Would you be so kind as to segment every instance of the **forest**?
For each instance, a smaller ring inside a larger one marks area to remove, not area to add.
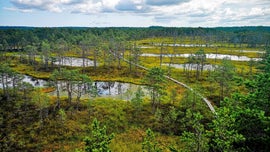
[[[0,32],[0,151],[7,152],[21,151],[62,152],[136,152],[140,151],[147,152],[203,152],[207,151],[216,152],[229,152],[233,151],[246,152],[270,152],[270,27],[260,26],[228,27],[204,28],[184,28],[153,26],[145,28],[123,27],[90,28],[86,27],[23,27],[1,26]]]

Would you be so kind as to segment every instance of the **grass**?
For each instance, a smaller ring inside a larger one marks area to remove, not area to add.
[[[99,81],[113,81],[126,82],[136,84],[142,84],[141,80],[146,71],[138,68],[138,75],[136,76],[132,73],[129,70],[127,63],[123,62],[121,70],[116,67],[109,67],[99,66],[95,71],[93,67],[86,67],[85,70],[86,74],[90,76],[92,80]],[[36,70],[31,66],[24,64],[19,63],[12,59],[12,67],[17,71],[23,74],[30,75],[34,77],[46,79],[49,78],[51,71],[46,72],[38,70]],[[171,73],[172,76],[180,81],[186,83],[191,86],[199,82],[194,79],[195,71],[193,73],[191,79],[186,79],[186,77],[183,73],[183,69],[178,69],[172,68]],[[159,57],[140,57],[141,62],[140,63],[145,66],[149,68],[159,65]],[[236,67],[238,73],[244,75],[248,75],[249,71],[249,66],[247,62],[233,61],[232,62]],[[204,89],[201,90],[208,90],[209,84],[208,80],[204,78],[208,77],[208,72],[205,71],[203,75],[204,79],[200,79],[200,83],[201,83]],[[183,63],[187,62],[187,58],[179,57],[173,58],[173,63],[183,64]],[[221,60],[207,59],[206,64],[212,64],[217,65],[221,63]],[[170,58],[168,57],[163,57],[163,63],[170,63]],[[82,70],[82,68],[69,67],[67,68],[73,69],[77,69]],[[163,69],[167,71],[169,69],[165,66],[162,66]],[[209,95],[208,91],[204,91],[205,96]],[[214,92],[210,95],[218,95],[218,92]],[[257,69],[253,68],[253,72],[255,73]],[[170,88],[166,91],[170,94]],[[185,88],[178,88],[178,90],[182,90]],[[175,86],[174,84],[170,83],[171,86]],[[178,98],[181,99],[181,97]]]
[[[259,54],[264,52],[263,48],[250,48],[246,46],[248,45],[243,44],[242,47],[234,47],[234,45],[226,44],[222,44],[222,45],[218,43],[215,44],[219,46],[217,47],[187,47],[175,46],[177,47],[170,46],[166,46],[166,44],[174,44],[174,38],[172,37],[166,37],[162,38],[152,38],[144,39],[140,41],[137,41],[138,45],[151,47],[149,48],[141,48],[142,53],[152,53],[159,54],[161,50],[161,46],[157,46],[152,44],[159,44],[163,42],[164,46],[163,47],[163,53],[178,54],[189,54],[193,53],[193,54],[199,50],[202,49],[207,53],[213,53],[224,54],[240,56],[246,56],[252,58],[257,58],[261,55]],[[176,44],[205,44],[207,43],[196,39],[194,40],[190,38],[187,37],[182,40],[178,39],[176,39]],[[257,52],[254,51],[259,51]]]
[[[121,64],[121,69],[117,69],[117,63],[113,61],[111,66],[102,66],[103,62],[99,57],[99,63],[101,60],[101,64],[95,71],[93,67],[89,67],[85,68],[86,74],[90,76],[92,80],[97,81],[111,81],[126,82],[136,84],[142,84],[141,80],[147,71],[138,68],[138,72],[134,76],[134,72],[130,72],[128,64],[122,61]],[[12,60],[12,68],[20,73],[30,75],[37,78],[42,78],[48,79],[52,70],[45,72],[41,70],[35,69],[31,66],[24,64],[19,63],[16,59]],[[258,57],[258,53],[254,52],[241,52],[239,48],[234,48],[222,47],[218,48],[208,47],[203,47],[205,53],[213,53],[217,52],[221,54],[228,54],[242,56],[254,57]],[[145,53],[159,53],[161,47],[152,46],[152,43],[158,43],[162,42],[173,44],[173,38],[163,38],[165,39],[157,38],[147,39],[136,42],[140,45],[144,45],[151,46],[154,48],[142,48],[141,50]],[[182,69],[178,69],[172,68],[170,74],[175,78],[187,84],[192,86],[199,82],[195,80],[195,71],[191,72],[193,73],[190,79],[187,79]],[[246,77],[249,75],[250,69],[248,62],[238,61],[232,61],[236,68],[236,72],[240,75]],[[140,64],[148,68],[159,66],[159,57],[140,57]],[[194,53],[201,48],[195,47],[176,47],[175,53]],[[203,77],[199,81],[202,85],[204,89],[201,90],[207,90],[209,87],[209,83],[207,79],[208,75],[208,72],[203,72]],[[183,64],[189,61],[188,59],[183,57],[174,57],[172,62],[176,64]],[[218,59],[207,59],[206,64],[219,65],[222,60]],[[65,55],[76,57],[81,56],[75,51],[69,51]],[[173,53],[173,47],[168,46],[164,46],[163,51],[169,53]],[[163,57],[163,63],[170,63],[170,58],[168,57]],[[186,39],[182,43],[192,44],[191,43],[190,39]],[[78,69],[82,72],[82,68],[74,67],[65,67],[71,69]],[[218,95],[218,92],[214,91],[211,95]],[[162,66],[164,70],[168,71],[168,67]],[[204,91],[205,96],[208,96],[208,91]],[[255,68],[252,68],[253,72],[256,73],[257,72]],[[249,48],[240,48],[246,50],[252,50]],[[8,56],[14,55],[13,53],[9,53]],[[166,91],[170,94],[170,88]],[[169,83],[174,87],[176,85]],[[179,90],[183,90],[183,88],[179,89]],[[257,48],[256,50],[261,50]],[[128,55],[128,52],[125,54]]]
[[[164,127],[164,124],[160,123],[153,114],[149,98],[144,98],[143,107],[138,114],[130,101],[125,101],[118,99],[105,98],[83,99],[78,111],[74,110],[73,106],[67,105],[67,97],[61,97],[61,107],[65,110],[67,117],[65,121],[59,121],[60,117],[58,113],[53,111],[53,107],[55,104],[56,97],[51,97],[51,101],[48,110],[50,113],[43,127],[39,120],[37,108],[29,108],[29,111],[20,111],[17,118],[7,110],[7,114],[13,118],[8,121],[15,126],[14,130],[8,130],[9,137],[16,143],[21,143],[17,146],[42,151],[75,151],[75,149],[82,149],[84,146],[82,141],[84,137],[89,135],[89,126],[94,118],[98,118],[102,125],[106,125],[109,133],[114,132],[116,135],[109,147],[114,151],[141,151],[141,144],[147,128],[153,129],[161,146],[164,151],[168,151],[168,147],[172,145],[179,149],[183,148],[184,145],[180,141],[178,136],[161,133],[160,128]],[[138,68],[137,73],[130,71],[127,63],[123,62],[119,70],[115,61],[109,66],[103,66],[103,61],[99,58],[100,65],[96,70],[92,67],[88,67],[84,69],[86,74],[90,76],[92,80],[99,81],[115,81],[141,84],[146,71]],[[210,82],[208,78],[209,73],[205,70],[198,81],[195,77],[195,71],[192,72],[190,78],[187,77],[182,69],[171,68],[170,75],[174,78],[187,84],[208,98],[215,104],[219,94],[219,87],[217,83]],[[205,53],[213,53],[226,54],[251,57],[259,57],[258,52],[247,52],[238,50],[254,50],[245,46],[242,48],[237,47],[235,48],[226,44],[226,47],[176,47],[164,46],[163,52],[173,54],[195,53],[200,49],[204,49]],[[29,65],[20,63],[14,53],[7,53],[11,67],[17,72],[39,78],[48,79],[53,69],[50,69],[46,72],[40,67],[35,68]],[[167,110],[168,107],[173,104],[178,107],[184,104],[190,105],[182,102],[185,98],[186,89],[171,82],[168,82],[166,91],[168,95],[164,97],[160,108]],[[151,48],[141,48],[142,53],[154,53],[158,54],[161,48],[152,44],[157,43],[164,43],[173,44],[175,38],[169,37],[163,38],[151,38],[137,41],[138,46],[151,46]],[[236,73],[243,78],[249,77],[250,67],[248,62],[231,61],[236,68]],[[159,66],[159,57],[140,57],[140,64],[149,68]],[[178,38],[176,43],[183,44],[197,44],[204,43],[198,39],[194,41],[188,36],[182,39]],[[174,57],[172,63],[181,64],[186,63],[189,59],[181,57]],[[245,88],[241,85],[233,85],[231,92],[246,92]],[[79,53],[71,50],[64,55],[68,56],[75,57],[80,57]],[[219,65],[222,60],[207,59],[207,64],[212,64]],[[176,90],[177,94],[174,104],[171,100],[172,90]],[[171,58],[163,56],[163,63],[169,63]],[[65,67],[69,69],[77,69],[83,72],[83,68],[73,67]],[[42,90],[44,92],[49,92],[53,90],[52,88],[47,88]],[[168,73],[168,69],[165,65],[161,67]],[[29,115],[31,120],[24,120],[24,117]],[[208,110],[204,102],[202,108]],[[253,73],[258,72],[253,67]],[[260,51],[260,48],[256,48],[255,51]],[[92,59],[92,56],[87,57]],[[209,117],[210,114],[205,114]]]
[[[158,123],[154,115],[151,110],[151,104],[147,102],[143,102],[143,108],[141,112],[135,114],[134,108],[130,102],[119,100],[104,98],[100,98],[88,100],[83,100],[78,111],[74,110],[71,106],[67,104],[65,98],[61,98],[61,108],[64,109],[66,115],[65,119],[62,119],[58,112],[53,110],[54,102],[51,102],[48,108],[48,116],[41,123],[39,116],[39,111],[34,108],[29,109],[26,111],[16,111],[15,109],[11,112],[6,112],[5,115],[9,117],[8,123],[13,123],[15,126],[11,129],[7,126],[1,129],[5,130],[7,135],[14,136],[14,141],[11,142],[18,144],[14,148],[17,150],[44,151],[71,152],[76,150],[74,149],[83,149],[84,145],[83,138],[90,135],[90,125],[95,117],[100,121],[101,126],[106,125],[108,133],[114,133],[115,137],[110,145],[111,151],[141,151],[141,146],[146,128],[154,128]],[[178,145],[179,141],[177,136],[163,134],[156,132],[156,139],[164,150],[164,151],[168,151],[168,147],[171,145]],[[12,112],[19,112],[22,114],[18,116],[13,115]],[[1,107],[1,110],[8,110]]]

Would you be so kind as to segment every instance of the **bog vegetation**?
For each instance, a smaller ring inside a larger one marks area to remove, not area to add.
[[[43,28],[21,27],[0,27],[0,151],[85,151],[89,152],[128,151],[143,151],[147,152],[166,151],[176,152],[181,151],[201,152],[206,151],[222,152],[227,151],[270,151],[270,27],[192,28],[166,28],[160,27],[138,28]]]

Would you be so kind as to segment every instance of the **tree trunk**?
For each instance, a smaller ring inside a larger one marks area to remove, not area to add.
[[[56,88],[57,98],[56,108],[60,109],[60,95],[59,84],[57,80],[56,84]]]
[[[198,62],[196,65],[196,80],[200,79],[199,78],[199,68],[200,64]]]
[[[5,83],[6,85],[5,78],[5,74],[2,74],[1,76],[2,82],[2,86],[4,95],[6,96],[6,88]]]
[[[94,50],[94,69],[96,72],[97,64],[97,50]]]
[[[161,43],[160,56],[160,68],[161,68],[163,60],[163,43]]]
[[[72,98],[72,86],[69,81],[67,84],[68,98],[68,103],[71,104]]]

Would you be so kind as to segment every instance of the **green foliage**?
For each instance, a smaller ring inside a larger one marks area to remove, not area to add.
[[[198,80],[200,76],[201,75],[202,75],[204,67],[204,65],[206,61],[206,55],[204,51],[204,50],[201,49],[199,50],[198,51],[194,53],[196,54],[191,54],[188,58],[187,65],[186,70],[187,68],[186,72],[189,79],[190,77],[190,73],[193,69],[191,67],[192,65],[196,65],[196,80]]]
[[[102,127],[100,127],[100,124],[98,120],[96,119],[94,119],[91,126],[92,127],[91,136],[84,139],[85,145],[85,151],[88,152],[110,152],[109,145],[114,136],[114,134],[107,135],[107,131],[106,126]]]
[[[255,151],[259,149],[262,151],[269,151],[270,149],[269,145],[270,137],[270,133],[269,129],[270,123],[270,117],[266,116],[264,111],[257,110],[253,109],[238,109],[240,110],[236,111],[237,119],[235,123],[235,127],[239,133],[243,135],[245,139],[245,141],[241,143],[241,147],[246,150]]]
[[[177,94],[177,90],[174,88],[173,87],[170,91],[170,100],[173,105],[176,101]]]
[[[131,101],[136,110],[136,111],[140,111],[141,110],[143,101],[144,93],[141,87],[138,87],[137,91],[135,93],[135,97],[131,99]]]
[[[270,124],[269,109],[269,78],[268,73],[264,74],[258,74],[254,80],[250,80],[246,82],[246,85],[250,91],[248,94],[234,94],[233,98],[228,101],[232,110],[234,110],[234,114],[236,118],[235,127],[238,131],[240,133],[244,136],[246,140],[240,144],[245,150],[255,151],[259,149],[263,151],[269,151],[270,147],[269,148],[270,135],[269,128]],[[228,107],[228,104],[223,105]]]
[[[149,128],[146,131],[146,136],[145,136],[142,144],[142,148],[143,152],[159,152],[162,150],[159,147],[158,143],[155,138],[154,132]]]
[[[25,48],[25,50],[28,56],[28,63],[31,65],[33,65],[35,61],[35,56],[37,53],[37,49],[36,51],[37,48],[35,46],[31,45],[27,45]]]
[[[60,97],[60,91],[67,91],[68,95],[68,102],[71,103],[73,93],[74,94],[76,95],[77,103],[77,110],[80,100],[81,96],[87,94],[92,94],[96,93],[93,88],[92,84],[92,80],[86,74],[82,74],[77,70],[70,70],[63,68],[59,70],[54,70],[54,71],[50,77],[51,81],[51,85],[55,88],[56,88],[57,98],[57,106],[60,107],[59,99]],[[61,81],[65,82],[63,87],[61,88],[59,87],[60,81]]]
[[[189,63],[197,64],[196,75],[196,82],[202,84],[203,88],[208,82],[206,80],[202,65],[206,63],[205,53],[213,53],[238,55],[244,55],[250,57],[257,57],[257,53],[238,52],[258,45],[261,48],[268,44],[269,38],[269,27],[215,28],[133,28],[31,28],[27,30],[15,29],[0,30],[0,35],[4,38],[0,40],[1,58],[4,62],[8,61],[12,64],[0,64],[1,89],[0,124],[0,150],[5,151],[72,151],[83,148],[82,138],[86,135],[86,126],[93,117],[96,117],[109,128],[100,127],[98,121],[92,131],[92,135],[85,139],[89,144],[96,143],[94,146],[103,148],[90,149],[90,151],[109,151],[108,147],[112,137],[103,130],[116,131],[119,138],[114,141],[117,145],[109,145],[119,151],[139,151],[138,147],[141,148],[143,131],[146,127],[152,128],[164,137],[163,141],[159,137],[159,144],[165,147],[171,144],[186,148],[190,151],[207,151],[210,145],[210,151],[270,151],[269,94],[269,69],[270,65],[269,50],[267,50],[260,65],[261,74],[256,75],[247,83],[249,92],[242,86],[234,86],[233,79],[236,71],[232,64],[239,68],[239,63],[244,71],[252,71],[253,61],[248,62],[225,61],[217,60],[217,64],[222,62],[213,73],[209,71],[213,81],[210,82],[213,94],[218,90],[220,98],[229,97],[235,88],[240,91],[232,98],[221,102],[221,108],[217,111],[217,115],[214,119],[213,114],[208,112],[198,97],[194,93],[186,91],[180,103],[180,107],[175,106],[177,90],[170,90],[170,99],[174,105],[163,104],[166,87],[163,70],[153,67],[147,74],[143,83],[148,85],[148,89],[150,93],[152,106],[147,102],[143,103],[142,91],[138,89],[131,103],[124,101],[102,98],[87,100],[89,103],[80,100],[83,94],[89,94],[88,90],[83,90],[84,84],[91,84],[89,77],[85,75],[81,75],[80,70],[92,76],[97,80],[139,82],[143,75],[143,70],[132,68],[120,60],[121,55],[130,57],[133,62],[142,64],[148,68],[157,66],[159,62],[158,57],[139,57],[143,53],[158,53],[162,44],[161,53],[169,53],[176,54],[193,53],[189,59],[179,57],[170,58],[166,57],[160,58],[163,63],[167,62],[184,63],[189,60]],[[80,68],[70,67],[62,70],[60,64],[50,77],[57,92],[57,98],[53,97],[50,103],[48,96],[38,89],[32,93],[33,89],[29,84],[19,82],[21,78],[10,67],[22,72],[40,77],[47,78],[55,67],[53,65],[56,60],[65,56],[80,56],[88,58],[107,66],[101,67],[90,67]],[[144,142],[145,147],[144,151],[161,151],[152,131],[148,130]],[[175,78],[185,81],[182,71],[172,68],[169,73]],[[206,45],[203,50],[197,51],[198,47],[169,46],[173,44],[191,44]],[[60,97],[59,93],[64,90],[68,92],[68,99]],[[73,101],[76,96],[78,111],[74,112]],[[35,61],[35,54],[41,54],[41,59]],[[182,132],[183,142],[176,140]],[[119,56],[113,56],[108,50],[114,51]],[[151,112],[151,107],[157,111],[155,116]],[[24,61],[28,55],[28,65],[24,65]],[[141,131],[126,132],[134,128]],[[182,148],[171,148],[171,152]],[[240,79],[246,79],[243,72]],[[63,88],[58,87],[60,83],[64,83]],[[207,62],[213,63],[215,61],[207,59]],[[191,83],[195,82],[189,74]],[[18,103],[24,103],[23,106],[17,106]],[[54,102],[59,110],[55,110]],[[132,47],[127,45],[135,43]],[[211,125],[205,126],[209,121]],[[216,45],[219,49],[212,47]],[[11,50],[15,52],[6,53]],[[210,134],[206,135],[208,129]],[[205,92],[203,89],[198,92]],[[20,62],[16,61],[20,57]],[[64,101],[69,101],[67,105]],[[104,142],[99,142],[101,138]]]
[[[34,89],[33,85],[30,85],[32,84],[25,82],[21,82],[23,83],[19,83],[18,88],[18,90],[22,92],[23,94],[24,99],[26,99],[26,101],[29,96],[29,92],[32,92]]]
[[[47,71],[48,70],[49,58],[51,56],[50,51],[51,51],[51,47],[49,43],[50,42],[44,41],[41,43],[41,49],[44,61],[44,67]]]
[[[201,121],[202,121],[203,117],[200,113],[195,113],[193,114],[189,108],[186,113],[186,119],[188,119],[190,121],[188,122],[191,126],[191,130],[189,131],[184,131],[181,137],[181,139],[185,144],[185,151],[189,151],[198,152],[208,151],[209,147],[209,139],[207,136],[206,129],[205,131],[204,126]]]
[[[165,88],[166,80],[164,75],[165,73],[161,68],[155,67],[150,69],[143,80],[147,85],[146,88],[149,90],[151,98],[152,106],[154,112],[158,107],[159,103],[160,104],[162,96],[165,94]]]
[[[156,119],[157,119],[161,126],[156,127],[159,128],[160,132],[165,133],[163,134],[175,135],[179,135],[179,125],[182,125],[179,122],[181,121],[179,120],[182,113],[179,110],[179,109],[173,106],[169,106],[168,108],[161,109],[157,109],[157,110],[155,114]]]
[[[269,107],[270,101],[270,93],[269,95],[270,89],[270,73],[265,73],[263,74],[259,74],[257,75],[255,80],[251,80],[247,85],[249,85],[249,88],[252,92],[249,93],[247,97],[244,101],[248,106],[249,107],[253,109],[263,110],[268,116],[270,115],[270,111]]]
[[[209,111],[207,106],[197,94],[193,91],[188,90],[184,92],[183,97],[180,103],[179,108],[184,112],[188,110],[188,109],[193,111],[193,112],[202,114],[206,119],[212,119],[213,114]],[[196,88],[198,87],[194,87],[194,89]],[[201,89],[197,89],[195,90],[199,90]],[[197,91],[200,92],[202,91]]]
[[[31,98],[32,103],[34,103],[38,108],[40,112],[39,111],[40,122],[43,123],[44,117],[48,116],[46,115],[48,114],[44,115],[44,110],[49,107],[49,103],[50,99],[48,95],[44,93],[39,89],[36,89],[33,93],[32,100]]]
[[[235,67],[229,59],[225,58],[224,58],[221,63],[221,64],[217,66],[216,70],[214,72],[211,76],[214,80],[216,82],[219,84],[219,88],[220,92],[219,97],[220,95],[220,100],[223,100],[224,97],[228,97],[230,94],[231,89],[232,87],[233,79],[235,75]]]
[[[64,123],[65,120],[66,122],[67,117],[66,113],[64,109],[59,109],[58,113],[60,117],[60,121]]]
[[[3,89],[3,93],[5,97],[9,98],[9,88],[8,90],[9,86],[9,81],[8,81],[12,75],[12,74],[14,71],[6,64],[1,64],[0,67],[0,81],[2,86],[0,87]]]
[[[177,110],[174,106],[170,106],[169,111],[169,113],[164,117],[166,118],[164,118],[166,123],[169,125],[169,124],[173,125],[177,119],[178,115],[178,111]]]
[[[261,110],[265,112],[267,116],[270,116],[270,112],[269,108],[270,102],[270,93],[269,95],[270,89],[270,48],[267,48],[266,51],[265,55],[262,61],[262,66],[260,67],[263,71],[262,73],[258,74],[257,75],[255,81],[253,81],[253,85],[249,88],[251,88],[252,92],[249,93],[249,98],[245,101],[247,105],[253,109],[256,109]]]
[[[270,73],[270,47],[268,47],[265,49],[265,53],[263,54],[262,61],[258,62],[262,64],[259,66],[259,70],[260,69],[265,73]]]
[[[131,72],[132,68],[132,64],[130,63],[139,64],[140,64],[140,57],[142,53],[141,49],[139,49],[136,43],[137,42],[135,42],[130,51],[129,62],[130,60],[129,67]],[[135,75],[138,75],[137,65],[136,67],[134,64],[134,67]]]
[[[221,114],[225,115],[222,117],[229,122],[226,123],[232,125],[225,126],[231,128],[226,130],[218,130],[218,132],[228,133],[232,133],[239,134],[238,139],[241,139],[240,135],[246,140],[239,141],[234,141],[237,143],[235,147],[246,151],[269,151],[270,147],[269,148],[270,135],[269,128],[270,122],[269,113],[269,85],[270,83],[268,67],[268,55],[267,51],[260,67],[262,69],[262,73],[257,74],[252,80],[246,80],[245,82],[246,88],[250,91],[247,93],[235,93],[231,99],[227,99],[223,101],[221,105],[223,110],[222,109]],[[233,148],[228,146],[228,145],[233,143],[228,143],[220,141],[219,143],[227,144],[227,147],[228,148]],[[212,122],[218,125],[219,121],[215,121]],[[237,140],[237,136],[234,138]]]
[[[42,109],[45,108],[49,106],[49,102],[50,100],[48,95],[44,93],[39,89],[37,89],[33,92],[32,101],[32,102],[38,106],[40,108],[38,109]]]
[[[224,107],[222,107],[217,110],[216,118],[215,116],[215,118],[210,125],[212,129],[210,133],[212,142],[211,145],[212,148],[217,151],[221,151],[228,152],[233,151],[235,150],[234,145],[235,144],[245,140],[244,136],[243,135],[238,133],[236,126],[236,118],[234,113],[232,112],[230,108]]]

